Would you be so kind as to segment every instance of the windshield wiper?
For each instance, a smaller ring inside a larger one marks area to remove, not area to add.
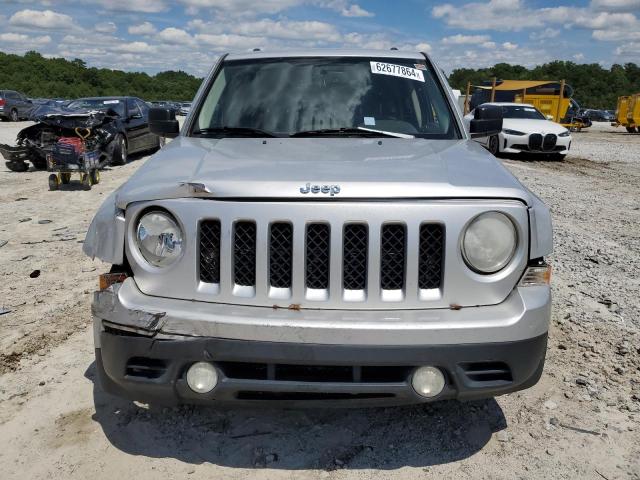
[[[239,127],[223,126],[221,127],[212,127],[195,130],[191,134],[195,136],[231,136],[236,135],[254,137],[265,137],[274,138],[278,135],[264,130],[248,127]]]
[[[372,137],[384,137],[407,138],[416,138],[412,135],[399,133],[372,129],[361,127],[345,127],[341,128],[309,130],[296,132],[290,135],[292,137],[303,137],[326,136],[338,135]]]

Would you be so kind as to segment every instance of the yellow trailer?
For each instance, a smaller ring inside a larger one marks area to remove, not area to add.
[[[493,78],[490,85],[475,86],[476,92],[485,93],[480,97],[485,97],[480,101],[525,103],[533,105],[551,120],[573,130],[579,130],[588,126],[579,115],[579,105],[572,99],[573,89],[563,81],[555,81],[503,80],[499,81]],[[467,94],[471,93],[472,86],[468,83]],[[469,102],[465,103],[465,110],[469,110]],[[490,98],[486,98],[488,92]]]
[[[629,133],[640,133],[640,93],[628,96],[622,96],[618,98],[616,113],[617,121],[611,124],[614,126],[624,126]]]

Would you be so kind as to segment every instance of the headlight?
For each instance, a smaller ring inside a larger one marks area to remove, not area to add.
[[[160,211],[153,211],[142,216],[139,221],[136,232],[136,242],[141,254],[147,262],[156,267],[165,267],[170,265],[178,259],[182,253],[183,243],[183,232],[175,220],[170,214]]]
[[[503,133],[510,135],[520,136],[524,136],[525,134],[526,133],[515,130],[507,129],[503,129]]]
[[[511,220],[504,214],[497,212],[487,212],[478,216],[469,224],[464,233],[462,245],[462,253],[466,262],[471,269],[484,274],[488,274],[497,272],[506,266],[512,259],[516,249],[517,241],[517,235],[515,227]]]
[[[559,134],[558,136],[561,137],[569,137],[570,135],[570,134],[569,130],[565,130],[565,131]]]

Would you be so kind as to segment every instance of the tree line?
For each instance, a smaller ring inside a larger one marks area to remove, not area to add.
[[[94,96],[135,96],[148,101],[159,100],[192,100],[202,80],[183,71],[167,71],[152,75],[141,72],[126,72],[103,68],[88,67],[82,59],[67,60],[62,58],[46,58],[33,50],[22,56],[0,52],[0,90],[4,89],[17,90],[32,98],[61,98],[70,99]]]
[[[623,65],[615,64],[607,69],[598,64],[578,64],[567,61],[554,61],[529,69],[523,66],[500,63],[492,67],[477,69],[460,68],[453,71],[448,79],[453,89],[460,89],[464,94],[468,81],[473,85],[479,85],[493,77],[506,80],[546,80],[559,81],[563,79],[573,87],[574,93],[573,98],[584,108],[607,109],[615,109],[618,97],[635,93],[640,93],[640,67],[634,63],[627,63]]]

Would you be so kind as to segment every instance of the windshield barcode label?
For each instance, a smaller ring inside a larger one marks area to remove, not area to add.
[[[405,66],[386,63],[371,61],[371,71],[375,74],[380,74],[393,76],[410,79],[422,82],[424,82],[424,76],[422,71],[415,68]]]

